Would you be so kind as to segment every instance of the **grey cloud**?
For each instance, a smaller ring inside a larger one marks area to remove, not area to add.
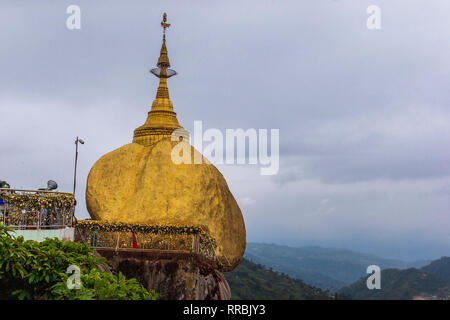
[[[375,235],[384,230],[397,247],[405,249],[418,233],[425,239],[420,247],[433,247],[434,252],[444,252],[450,241],[439,229],[448,219],[448,202],[444,195],[421,196],[401,183],[412,180],[427,188],[423,192],[434,190],[428,183],[450,176],[449,130],[450,112],[450,22],[447,16],[450,8],[449,1],[382,1],[382,30],[367,31],[365,9],[374,1],[202,1],[194,2],[133,1],[77,0],[82,12],[82,30],[70,31],[65,28],[66,9],[73,1],[5,1],[0,6],[0,27],[2,31],[0,87],[0,177],[15,186],[38,187],[55,178],[63,190],[71,191],[73,166],[73,139],[78,135],[87,141],[80,151],[78,215],[87,217],[83,194],[89,169],[100,156],[131,141],[133,130],[144,122],[156,91],[157,81],[147,72],[156,62],[160,50],[161,32],[159,24],[162,12],[166,11],[172,25],[167,36],[169,54],[173,67],[180,75],[169,80],[170,93],[181,124],[191,131],[195,120],[203,120],[205,128],[280,128],[280,175],[262,179],[255,168],[224,168],[224,173],[237,199],[242,199],[250,241],[263,238],[270,225],[277,241],[295,240],[300,244],[312,241],[350,246],[359,241],[377,252],[388,245]],[[354,232],[368,229],[374,218],[358,214],[370,208],[385,224],[376,224],[372,232]],[[338,197],[326,194],[330,185],[357,189]],[[393,214],[399,210],[415,212],[415,217],[407,227],[397,222],[405,218]],[[397,202],[389,201],[389,185],[397,186],[402,195]],[[357,188],[362,183],[373,184],[378,196]],[[324,196],[330,199],[321,214],[313,215]],[[319,188],[316,194],[307,196],[308,188]],[[429,210],[433,211],[434,222],[427,222]],[[334,221],[335,228],[326,226],[326,218]],[[417,202],[408,205],[409,197],[417,197]],[[387,181],[383,187],[376,184],[379,180]]]

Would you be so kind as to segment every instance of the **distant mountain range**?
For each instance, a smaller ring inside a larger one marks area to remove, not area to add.
[[[256,264],[244,258],[239,266],[231,272],[224,273],[230,286],[233,300],[319,300],[328,300],[333,298],[330,294],[319,289],[306,284],[301,280],[292,278],[285,274],[281,274],[274,271],[266,269],[264,266]]]
[[[309,247],[292,247],[274,244],[254,243],[248,243],[244,257],[254,262],[284,273],[294,278],[300,279],[309,285],[334,292],[350,284],[367,275],[366,270],[369,265],[378,265],[382,270],[396,268],[396,269],[419,268],[429,263],[431,261],[425,261],[409,262],[398,260],[381,258],[376,256],[355,252],[350,250],[333,248]]]
[[[443,257],[420,269],[410,268],[402,270],[396,269],[391,269],[381,270],[381,288],[369,290],[366,283],[368,276],[363,277],[354,283],[341,289],[338,294],[349,296],[353,299],[368,300],[398,300],[421,299],[450,299],[450,282],[448,278],[450,271],[450,257]],[[447,276],[447,279],[442,278]]]
[[[441,257],[440,259],[433,261],[428,265],[423,267],[422,270],[428,273],[432,274],[445,280],[449,282],[450,282],[450,257]]]
[[[248,243],[246,252],[242,263],[233,271],[225,274],[231,288],[233,299],[333,299],[335,291],[338,299],[427,299],[450,299],[450,257],[443,257],[434,261],[425,261],[409,262],[391,259],[386,259],[375,256],[342,249],[314,247],[291,247],[280,245],[256,243]],[[368,290],[366,282],[369,275],[366,272],[368,265],[378,265],[381,269],[381,289]]]

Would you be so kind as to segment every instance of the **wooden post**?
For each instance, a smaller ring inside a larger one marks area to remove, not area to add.
[[[120,237],[120,232],[119,230],[118,234],[116,246],[116,252],[118,250]]]
[[[200,251],[200,235],[198,235],[197,238],[197,253],[201,252]]]
[[[210,238],[209,240],[211,247],[213,258],[215,262],[217,259],[215,247],[212,243]]]
[[[63,223],[62,223],[65,228],[66,225],[66,221],[65,217],[66,219],[64,211],[61,209],[61,210],[63,217]],[[56,211],[56,208],[55,209]]]

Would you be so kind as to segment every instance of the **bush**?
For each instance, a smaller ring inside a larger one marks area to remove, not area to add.
[[[73,242],[64,242],[57,239],[48,239],[42,242],[30,241],[24,241],[23,237],[14,237],[11,230],[4,226],[0,225],[0,299],[75,299],[92,300],[97,299],[156,300],[158,295],[154,290],[150,293],[134,279],[127,279],[120,273],[116,276],[109,272],[105,272],[100,269],[101,265],[107,266],[106,259],[95,256],[91,248],[84,244]],[[66,270],[71,264],[79,267],[81,272],[80,276],[81,284],[81,289],[68,289],[67,282],[69,275]]]

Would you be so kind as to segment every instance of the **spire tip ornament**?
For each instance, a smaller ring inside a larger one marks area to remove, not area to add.
[[[162,20],[161,25],[163,28],[163,37],[165,41],[165,34],[166,28],[170,27],[171,24],[166,23],[167,21],[167,15],[165,12],[163,15],[163,22]]]
[[[177,74],[176,70],[169,69],[170,65],[166,44],[166,29],[172,25],[167,22],[167,15],[165,12],[163,15],[163,20],[161,21],[161,25],[163,29],[163,41],[160,53],[160,57],[158,58],[157,67],[150,70],[150,72],[159,78],[169,78]]]
[[[155,99],[153,101],[151,110],[148,114],[145,124],[135,130],[134,133],[133,142],[146,146],[152,145],[164,138],[171,137],[172,132],[176,129],[182,128],[177,119],[176,114],[173,110],[173,104],[169,96],[169,92],[167,84],[167,79],[177,74],[175,70],[169,69],[170,65],[166,44],[165,31],[171,24],[167,23],[167,14],[164,12],[161,24],[163,31],[163,39],[159,59],[158,57],[157,67],[150,70],[151,73],[160,79]]]

